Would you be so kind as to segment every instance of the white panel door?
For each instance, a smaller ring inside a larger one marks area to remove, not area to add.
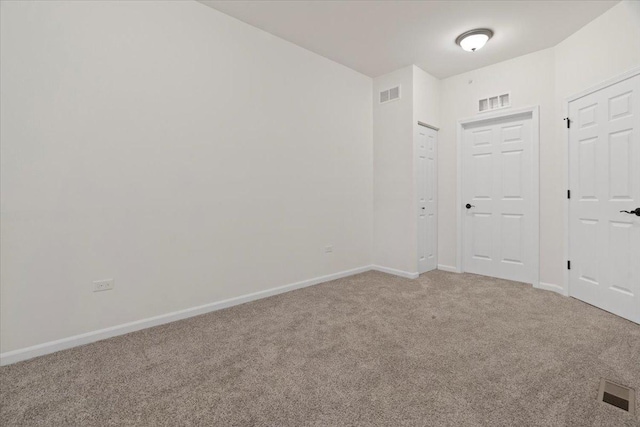
[[[533,239],[538,237],[532,235],[533,221],[537,221],[533,214],[532,169],[532,113],[517,115],[469,124],[464,126],[462,144],[462,163],[463,225],[463,269],[468,272],[529,283],[533,283],[537,259],[534,253]]]
[[[436,169],[437,159],[437,131],[417,124],[416,147],[416,177],[418,221],[418,272],[423,273],[437,268],[437,199],[436,195],[437,183],[437,173]]]
[[[571,196],[569,202],[569,248],[571,267],[569,274],[569,291],[572,296],[640,324],[640,215],[620,211],[634,211],[640,207],[640,74],[573,101],[569,105],[569,117],[572,121],[569,131],[569,168]]]

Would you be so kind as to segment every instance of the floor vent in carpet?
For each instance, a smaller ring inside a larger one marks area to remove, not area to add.
[[[632,389],[615,383],[605,379],[601,379],[598,397],[598,400],[617,407],[633,414],[635,410],[635,391]]]

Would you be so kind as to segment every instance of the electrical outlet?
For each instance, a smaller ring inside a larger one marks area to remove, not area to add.
[[[102,280],[94,281],[93,284],[93,292],[97,292],[111,290],[114,288],[114,280],[112,279],[105,279],[107,280]]]
[[[332,253],[333,251],[333,246],[331,245],[329,245],[325,247],[325,253]]]

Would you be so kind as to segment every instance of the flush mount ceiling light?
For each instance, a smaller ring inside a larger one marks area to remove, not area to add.
[[[466,32],[460,35],[456,38],[456,42],[463,50],[473,52],[482,48],[493,35],[493,31],[488,29],[475,29]]]

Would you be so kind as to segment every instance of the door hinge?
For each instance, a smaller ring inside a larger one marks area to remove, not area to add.
[[[565,120],[567,124],[567,128],[570,128],[570,125],[571,121],[569,117],[567,117],[562,120]]]
[[[571,195],[570,190],[567,190],[567,198],[570,199],[571,197]]]
[[[567,262],[567,269],[570,270],[571,268],[571,262],[569,259]]]

